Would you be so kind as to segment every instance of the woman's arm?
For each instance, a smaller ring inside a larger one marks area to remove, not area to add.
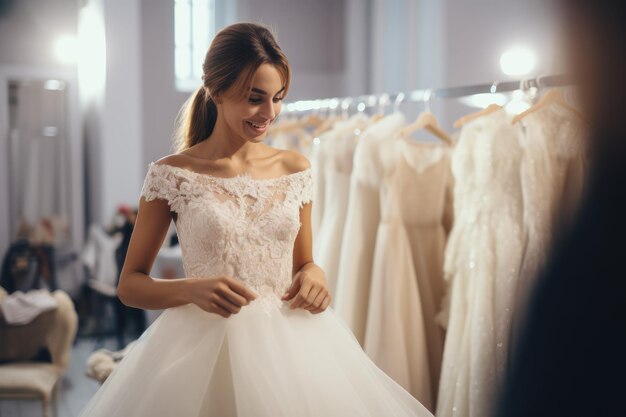
[[[149,274],[154,261],[166,235],[172,216],[167,202],[161,198],[148,202],[143,198],[141,198],[137,217],[118,285],[118,296],[123,303],[133,307],[149,309],[162,309],[186,304],[190,302],[188,291],[188,279],[170,279],[166,280],[151,278]]]
[[[246,305],[257,296],[232,277],[160,279],[150,277],[149,273],[167,232],[172,216],[167,201],[160,199],[147,202],[142,196],[136,221],[118,286],[118,295],[123,304],[144,309],[163,309],[193,303],[205,310],[227,317],[238,312],[242,306]]]
[[[293,278],[292,285],[283,296],[282,299],[286,301],[294,299],[291,305],[292,309],[301,307],[315,314],[322,312],[330,305],[332,298],[328,290],[324,272],[319,266],[314,263],[312,253],[312,230],[311,221],[312,203],[307,203],[300,210],[300,217],[301,227],[299,231],[294,244],[293,259]],[[306,167],[310,166],[306,160]]]

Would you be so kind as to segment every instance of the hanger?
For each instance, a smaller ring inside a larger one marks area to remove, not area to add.
[[[351,103],[352,105],[353,99],[351,98],[346,98],[341,102],[342,116],[344,118],[348,118],[349,114],[349,110]]]
[[[583,120],[586,120],[585,116],[577,109],[568,103],[562,93],[556,89],[551,89],[544,93],[538,103],[534,105],[527,110],[519,114],[514,117],[512,123],[516,124],[527,116],[553,103],[557,104],[573,113]],[[537,78],[537,84],[540,90],[546,89],[542,81],[542,77]]]
[[[331,129],[335,122],[340,118],[336,112],[339,105],[339,100],[335,98],[330,100],[329,106],[329,110],[328,114],[324,120],[312,133],[312,137],[319,137],[323,133]]]
[[[454,127],[458,129],[467,123],[471,121],[490,114],[494,112],[502,109],[504,107],[494,103],[492,103],[482,110],[469,114],[458,119],[454,122]],[[500,81],[495,81],[492,85],[490,89],[490,93],[494,95],[497,91],[497,87]]]
[[[388,94],[384,93],[378,97],[378,112],[376,113],[372,116],[372,123],[374,123],[378,121],[384,117],[386,104],[388,103],[390,98]]]
[[[394,112],[399,112],[400,105],[403,101],[405,97],[405,94],[401,92],[396,97],[394,101]]]
[[[448,145],[453,145],[454,141],[440,126],[434,114],[430,110],[429,102],[433,91],[429,89],[424,93],[425,111],[420,114],[415,122],[400,130],[399,135],[401,137],[406,137],[413,132],[423,129],[425,129],[437,137]]]

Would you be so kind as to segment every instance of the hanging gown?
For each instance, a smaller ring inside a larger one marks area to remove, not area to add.
[[[191,304],[168,309],[149,327],[88,404],[81,416],[156,417],[218,417],[423,416],[431,415],[417,400],[375,366],[363,351],[347,327],[330,308],[316,315],[302,309],[291,310],[280,296],[291,284],[294,242],[300,227],[300,208],[311,200],[312,178],[310,169],[272,179],[256,179],[247,174],[226,178],[216,177],[166,165],[151,164],[142,192],[146,200],[163,199],[177,215],[176,225],[182,250],[185,270],[188,277],[203,277],[227,274],[241,281],[258,294],[258,298],[227,319]]]
[[[435,321],[444,293],[443,266],[446,237],[452,222],[450,147],[434,143],[419,143],[412,140],[390,137],[380,149],[382,171],[374,174],[380,178],[380,218],[375,244],[365,338],[364,350],[381,369],[404,387],[426,407],[434,411],[443,351],[444,331]]]
[[[510,118],[503,109],[467,123],[464,127],[452,158],[452,169],[455,183],[454,194],[454,223],[445,252],[445,277],[450,283],[450,301],[436,416],[452,416],[483,417],[488,416],[506,365],[513,304],[523,248],[522,230],[522,199],[520,179],[521,150]]]
[[[522,186],[524,201],[524,232],[526,245],[520,275],[517,298],[519,312],[516,308],[516,315],[521,316],[530,291],[550,249],[552,239],[572,221],[582,194],[584,179],[583,141],[585,132],[584,121],[574,113],[555,102],[528,115],[521,120],[518,132],[523,151],[521,167]]]
[[[374,173],[381,171],[379,158],[381,142],[392,136],[406,124],[404,116],[400,113],[395,113],[380,120],[368,128],[359,139],[354,156],[354,166],[350,181],[346,221],[342,243],[337,286],[333,307],[348,325],[361,345],[365,342],[365,330],[370,290],[370,285],[377,229],[380,218],[379,180]]]
[[[341,245],[346,217],[354,151],[362,131],[366,128],[369,121],[366,115],[358,113],[337,130],[333,136],[321,142],[318,158],[324,158],[320,180],[324,182],[323,190],[325,194],[324,199],[323,216],[315,237],[314,250],[314,260],[325,272],[329,290],[333,298],[336,293],[336,286],[339,262],[341,257]]]

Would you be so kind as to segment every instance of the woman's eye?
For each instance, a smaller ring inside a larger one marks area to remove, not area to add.
[[[262,101],[261,99],[257,98],[251,98],[249,99],[250,103],[256,104],[260,104]]]
[[[283,97],[277,97],[275,98],[274,99],[274,103],[276,103],[281,101],[285,98]]]

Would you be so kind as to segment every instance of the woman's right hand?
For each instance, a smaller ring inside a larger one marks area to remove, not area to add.
[[[257,298],[257,295],[239,281],[231,277],[225,276],[207,278],[195,278],[189,279],[189,298],[191,302],[207,312],[218,314],[227,319],[231,314],[235,314],[239,312],[243,306],[247,305],[253,300]]]

